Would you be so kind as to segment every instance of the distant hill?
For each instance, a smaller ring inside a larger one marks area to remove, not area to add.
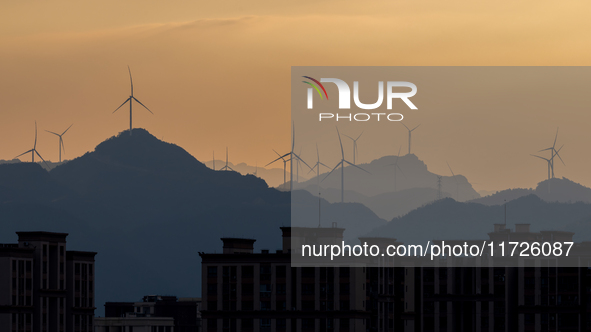
[[[457,202],[452,199],[448,198],[437,201],[413,211],[404,216],[395,218],[387,224],[368,232],[368,236],[384,236],[396,238],[406,243],[425,243],[429,240],[438,239],[442,240],[451,239],[488,239],[487,233],[493,231],[493,223],[504,223],[504,205],[486,205],[474,203]],[[547,202],[532,194],[527,196],[520,197],[507,203],[507,223],[510,228],[517,223],[530,223],[532,231],[549,230],[591,230],[591,204],[581,203],[556,203]],[[591,231],[575,233],[575,241],[591,240]]]
[[[356,165],[370,173],[364,172],[352,166],[345,167],[345,190],[354,191],[362,195],[370,197],[382,194],[402,191],[406,189],[421,188],[427,188],[438,189],[438,175],[430,172],[425,164],[414,153],[400,157],[392,156],[385,156],[369,163]],[[470,200],[480,197],[465,177],[459,174],[454,176],[442,176],[442,191],[451,193],[453,198],[460,201]],[[331,189],[341,189],[340,169],[335,171],[327,178],[328,172],[320,174],[321,187]],[[308,181],[296,185],[297,189],[317,188],[317,178],[313,177]],[[393,164],[398,160],[399,168],[396,173],[396,182]],[[345,201],[356,201],[345,194]]]
[[[190,295],[200,295],[200,268],[198,252],[215,252],[221,249],[220,236],[256,238],[256,250],[281,248],[280,226],[289,226],[291,215],[291,197],[289,193],[270,188],[265,181],[252,175],[242,175],[236,172],[214,171],[196,159],[179,146],[161,141],[142,129],[134,129],[131,136],[125,131],[101,143],[91,152],[54,168],[49,173],[36,163],[0,164],[0,242],[16,242],[16,231],[35,230],[69,232],[68,249],[97,251],[97,314],[101,313],[104,301],[122,301],[152,293]],[[326,202],[323,217],[327,225],[335,221],[342,225],[353,225],[360,219],[377,226],[386,223],[366,208],[357,204],[346,204],[342,207],[345,213]],[[310,206],[317,206],[317,199],[306,193],[299,201]],[[366,229],[353,227],[345,234],[352,237],[361,235]]]
[[[256,176],[264,180],[271,187],[277,187],[283,185],[284,181],[284,173],[283,168],[265,168],[261,166],[254,166],[244,163],[234,164],[228,161],[228,166],[237,172],[244,175],[249,174],[256,174]],[[215,160],[215,169],[218,170],[225,166],[225,161],[219,160]],[[213,169],[214,161],[211,160],[204,163],[207,167]],[[306,181],[307,179],[302,172],[299,173],[300,181]],[[289,181],[290,177],[289,170],[287,170],[285,174],[286,181]],[[289,169],[289,165],[288,163],[287,169]],[[296,176],[294,173],[294,181]]]
[[[67,162],[67,160],[60,162],[53,162],[47,159],[45,164],[43,161],[37,161],[36,163],[38,164],[48,171],[66,162]],[[0,165],[5,164],[11,164],[20,163],[22,162],[18,159],[15,159],[11,160],[0,160]]]
[[[538,183],[535,189],[509,189],[497,192],[492,195],[472,200],[470,202],[488,205],[497,205],[504,204],[505,201],[510,201],[528,195],[534,194],[548,202],[580,202],[591,203],[591,189],[566,178],[554,178]]]
[[[357,202],[364,205],[373,211],[379,217],[386,220],[390,220],[395,217],[401,216],[415,209],[438,199],[438,193],[437,189],[429,188],[412,188],[394,192],[384,193],[369,197],[350,190],[344,193],[350,202]],[[321,197],[329,202],[336,203],[340,202],[341,198],[341,190],[332,188],[324,189],[321,189]],[[317,196],[316,186],[310,186],[305,189]],[[442,198],[451,197],[452,195],[446,191],[441,193]]]
[[[356,203],[330,203],[321,198],[319,215],[319,199],[308,192],[304,190],[296,190],[292,192],[292,206],[291,225],[295,227],[318,227],[319,223],[323,227],[332,227],[333,223],[338,227],[345,228],[344,237],[345,241],[352,241],[365,234],[368,229],[372,229],[386,224],[386,220],[380,218],[368,208],[362,204]]]

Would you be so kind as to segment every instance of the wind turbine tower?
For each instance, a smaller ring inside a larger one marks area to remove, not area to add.
[[[412,132],[420,126],[420,124],[415,127],[412,129],[411,129],[404,124],[405,123],[399,122],[402,123],[404,127],[408,130],[408,146],[409,146],[408,150],[408,154],[411,154],[411,148]]]
[[[349,138],[353,141],[353,164],[356,164],[356,157],[358,153],[357,140],[362,136],[363,132],[356,138],[355,139],[350,136],[346,135],[345,136]]]
[[[320,163],[318,146],[316,143],[317,157],[317,162],[308,173],[312,171],[315,167],[316,168],[317,180],[317,186],[319,194],[320,194],[320,183],[319,172],[320,166],[323,166],[329,169],[331,168],[329,167],[321,162]]]
[[[228,165],[228,149],[226,146],[226,161],[225,166],[220,169],[220,171],[229,171],[227,170],[235,171],[229,166]]]
[[[131,89],[131,93],[130,97],[125,100],[113,113],[114,113],[120,108],[128,102],[129,102],[130,122],[130,136],[132,133],[132,105],[134,100],[142,106],[152,114],[154,113],[149,109],[136,98],[134,97],[133,84],[131,72],[129,67],[128,65],[128,69],[130,77]]]
[[[26,154],[30,152],[31,153],[32,161],[30,162],[34,163],[35,161],[35,154],[42,160],[48,169],[49,169],[49,165],[47,163],[42,157],[36,149],[37,137],[37,125],[35,120],[35,139],[33,148],[19,155],[12,159],[15,159]]]
[[[401,146],[399,149],[399,150],[395,163],[389,164],[389,166],[394,166],[394,192],[397,192],[397,170],[400,170],[403,175],[405,174],[402,171],[402,170],[398,164],[400,154],[401,150]]]
[[[342,157],[340,161],[323,180],[323,181],[335,170],[340,166],[341,166],[341,203],[344,203],[344,170],[345,164],[355,167],[369,174],[371,174],[369,172],[362,168],[346,160],[344,156],[344,152],[340,135],[338,128],[338,127],[336,128],[339,140],[341,152]]]
[[[63,133],[59,134],[51,131],[46,130],[46,131],[59,137],[58,144],[59,156],[59,160],[60,164],[62,160],[61,153],[62,155],[62,148],[65,154],[65,147],[63,141],[63,135],[71,128],[73,124],[71,124]]]

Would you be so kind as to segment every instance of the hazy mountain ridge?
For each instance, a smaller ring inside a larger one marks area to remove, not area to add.
[[[352,166],[345,167],[345,202],[354,202],[364,204],[380,217],[389,220],[395,217],[403,215],[417,208],[434,201],[439,198],[438,175],[430,172],[426,164],[415,155],[411,154],[399,157],[395,156],[385,156],[365,164],[356,165],[369,172],[368,174]],[[441,176],[441,198],[452,197],[461,201],[474,198],[480,196],[464,176],[459,174],[454,176]],[[321,196],[331,203],[341,202],[341,170],[337,169],[327,177],[328,172],[319,175]],[[304,182],[294,184],[294,188],[304,189],[318,196],[318,176]],[[394,170],[396,162],[401,169]]]
[[[410,188],[399,191],[384,193],[369,197],[353,191],[345,191],[345,195],[349,202],[357,202],[364,205],[370,209],[379,217],[386,220],[390,220],[396,217],[404,215],[413,210],[438,199],[438,193],[437,189],[429,188]],[[341,190],[331,188],[325,189],[324,187],[321,191],[321,197],[331,203],[340,202],[341,196]],[[318,197],[316,186],[308,186],[306,190]],[[452,197],[452,194],[442,191],[441,198]]]
[[[387,224],[377,228],[367,234],[371,236],[384,236],[397,238],[406,243],[420,243],[435,239],[488,239],[487,233],[492,231],[495,223],[504,223],[504,205],[486,205],[470,202],[457,202],[452,199],[448,198],[437,201],[415,210],[402,217],[395,218]],[[570,230],[587,228],[591,230],[591,204],[580,202],[574,203],[546,202],[534,194],[530,194],[507,202],[507,221],[508,227],[513,227],[517,223],[530,223],[532,231],[549,230]],[[591,232],[576,232],[575,241],[591,240]]]
[[[535,189],[529,189],[519,188],[500,191],[492,195],[476,199],[469,201],[472,202],[487,205],[500,205],[510,201],[524,196],[533,194],[548,202],[561,202],[565,203],[574,202],[580,202],[591,203],[591,189],[583,185],[563,177],[562,179],[556,178],[545,180],[538,183]]]
[[[228,161],[228,165],[230,168],[243,175],[250,174],[254,175],[256,171],[256,176],[266,181],[270,187],[277,187],[283,185],[284,181],[284,173],[283,168],[267,168],[260,166],[255,166],[249,165],[243,162],[236,164]],[[215,170],[219,170],[226,165],[225,161],[215,159]],[[214,164],[213,160],[204,162],[204,164],[211,169],[214,169]],[[289,163],[285,176],[286,182],[288,182],[290,178],[289,167]],[[300,181],[308,180],[301,173],[300,175]],[[296,176],[294,171],[294,182]]]

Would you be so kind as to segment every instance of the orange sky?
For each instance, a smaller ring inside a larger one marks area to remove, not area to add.
[[[66,158],[73,158],[93,149],[96,144],[128,127],[128,112],[110,113],[130,95],[126,65],[130,65],[134,76],[135,96],[156,114],[135,108],[134,125],[147,129],[159,138],[178,144],[202,161],[210,160],[213,149],[221,156],[228,145],[231,161],[263,164],[275,158],[271,149],[285,150],[289,148],[290,106],[290,66],[298,65],[591,65],[591,24],[588,19],[591,4],[579,1],[522,1],[518,2],[428,1],[256,1],[156,1],[27,1],[1,1],[0,9],[0,159],[9,159],[31,148],[35,119],[39,126],[39,150],[46,159],[57,160],[57,139],[43,130],[62,131],[73,122],[73,128],[65,135]],[[460,165],[453,170],[467,176],[477,189],[500,189],[511,186],[530,187],[545,177],[545,167],[527,155],[551,143],[556,127],[561,126],[565,148],[561,153],[568,167],[557,168],[557,174],[591,187],[590,159],[574,152],[586,152],[588,114],[575,114],[556,122],[555,114],[540,114],[538,126],[527,132],[534,150],[523,151],[523,147],[481,152],[498,156],[483,164],[473,163],[479,156],[461,152],[466,150],[449,129],[444,137],[455,145],[435,146],[442,136],[435,125],[425,124],[412,147],[434,172],[447,174],[447,166],[442,160],[444,153]],[[501,160],[507,153],[515,158],[511,166]],[[406,133],[400,130],[400,139],[403,144]]]

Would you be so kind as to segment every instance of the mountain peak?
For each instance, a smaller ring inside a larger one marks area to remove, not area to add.
[[[77,158],[67,163],[66,165],[57,167],[56,171],[64,167],[70,167],[82,162],[85,159],[90,159],[94,162],[105,164],[136,168],[141,170],[152,171],[160,171],[168,173],[175,172],[180,172],[188,169],[206,172],[210,171],[207,167],[196,159],[182,148],[174,144],[165,142],[160,140],[143,128],[134,128],[131,133],[127,130],[109,138],[97,145],[94,151]]]

